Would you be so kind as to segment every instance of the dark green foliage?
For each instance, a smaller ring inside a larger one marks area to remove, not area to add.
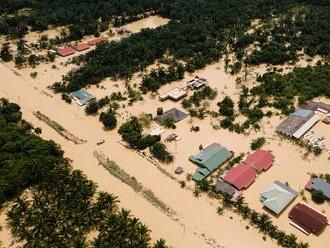
[[[219,109],[219,113],[224,116],[228,117],[232,117],[234,114],[234,103],[230,97],[228,96],[226,96],[222,101],[218,103]]]
[[[110,109],[106,112],[102,112],[100,115],[99,119],[103,124],[105,128],[110,129],[110,130],[115,128],[117,124],[117,119],[115,113],[112,109]]]
[[[313,190],[312,193],[312,197],[311,197],[314,202],[318,204],[320,204],[324,203],[326,198],[322,192],[323,191],[317,191]]]
[[[290,113],[293,109],[293,102],[294,96],[299,96],[299,103],[302,104],[311,99],[316,97],[323,96],[330,97],[330,65],[326,64],[312,67],[298,68],[294,68],[292,72],[282,75],[276,72],[269,72],[257,78],[261,85],[254,87],[250,92],[255,95],[259,95],[274,96],[273,106],[280,109],[286,113]]]
[[[266,141],[265,138],[261,137],[259,138],[258,138],[252,141],[251,145],[251,149],[254,150],[256,150],[260,148],[264,145]]]
[[[65,93],[62,93],[61,97],[63,98],[61,99],[70,104],[72,103],[72,100],[70,96]]]
[[[163,108],[162,107],[158,107],[157,110],[157,115],[162,115],[163,113]]]
[[[2,47],[2,48],[0,52],[0,57],[4,62],[8,62],[12,60],[13,59],[13,55],[11,53],[9,44],[4,44]]]
[[[150,147],[150,151],[152,155],[160,161],[166,163],[171,163],[173,160],[173,156],[168,152],[166,146],[162,143],[158,142],[156,143]]]
[[[156,143],[160,141],[161,139],[160,135],[147,135],[143,137],[139,142],[137,148],[139,150],[143,150],[154,145]]]
[[[0,205],[9,200],[14,199],[9,207],[8,215],[8,223],[16,244],[20,243],[25,247],[88,247],[107,247],[148,248],[152,247],[149,229],[136,218],[132,217],[127,210],[119,210],[117,197],[111,194],[97,191],[97,186],[80,171],[72,170],[68,159],[63,158],[63,151],[52,141],[46,141],[31,133],[32,129],[30,124],[16,117],[21,115],[19,106],[1,99],[0,110]],[[28,187],[31,193],[26,197],[19,194]],[[163,247],[167,245],[161,240],[156,243],[154,247]],[[92,232],[96,234],[91,243],[87,240]],[[41,133],[35,128],[35,132]]]
[[[174,62],[170,64],[170,65],[167,69],[162,67],[159,68],[151,71],[149,74],[144,76],[142,82],[141,89],[143,92],[152,91],[156,91],[163,85],[174,81],[183,79],[184,75],[184,67],[181,63],[175,62]]]
[[[89,102],[85,108],[85,113],[88,115],[92,115],[97,113],[100,107],[99,108],[99,103],[95,100],[93,100]]]
[[[141,124],[139,122],[138,118],[134,117],[133,116],[130,120],[121,125],[118,131],[124,141],[128,143],[131,147],[135,148],[138,147],[139,143],[142,138],[142,133],[143,129]]]
[[[208,86],[205,87],[195,92],[194,93],[194,94],[187,99],[185,99],[182,101],[182,105],[185,109],[189,109],[190,108],[194,105],[196,107],[200,107],[203,100],[213,100],[217,95],[217,91]]]

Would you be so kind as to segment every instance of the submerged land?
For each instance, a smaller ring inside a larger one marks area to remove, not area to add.
[[[321,151],[276,133],[276,127],[299,107],[311,101],[329,103],[329,35],[319,32],[316,44],[307,39],[298,40],[308,34],[304,28],[295,35],[293,30],[283,31],[287,19],[279,14],[280,10],[274,11],[271,17],[263,17],[260,13],[246,17],[249,21],[236,30],[238,34],[233,38],[228,32],[222,44],[222,34],[230,31],[233,20],[215,26],[204,16],[199,27],[194,18],[182,15],[182,1],[177,1],[177,5],[166,5],[161,8],[147,4],[139,8],[149,10],[145,16],[130,11],[131,16],[111,22],[96,36],[105,37],[107,41],[68,56],[60,56],[34,64],[29,62],[17,63],[17,59],[0,62],[0,96],[18,104],[21,108],[23,119],[42,130],[39,135],[42,139],[55,141],[64,152],[64,156],[71,160],[72,167],[83,172],[87,178],[97,184],[98,190],[115,194],[120,201],[119,206],[131,210],[131,214],[149,227],[152,242],[164,238],[170,247],[311,247],[321,248],[327,243],[330,231],[328,226],[318,235],[307,235],[290,224],[289,212],[296,203],[304,203],[326,216],[330,216],[329,200],[320,204],[312,200],[312,194],[304,188],[311,176],[329,175],[330,126],[322,122],[330,113],[314,112],[322,118],[305,135],[311,135],[315,138],[325,137]],[[275,163],[266,171],[258,174],[253,184],[239,192],[244,205],[270,221],[285,238],[272,237],[269,230],[261,230],[251,217],[244,216],[235,202],[227,203],[225,195],[214,194],[213,187],[217,180],[222,180],[224,173],[241,162],[243,157],[254,152],[250,145],[261,137],[263,141],[259,148],[272,152]],[[143,137],[151,131],[159,131],[160,126],[150,116],[154,117],[174,107],[186,113],[187,117],[174,124],[171,119],[161,129],[161,143],[152,141],[151,149],[124,138],[122,126],[134,117],[138,118],[143,130]],[[200,183],[191,179],[198,166],[187,159],[212,143],[219,143],[234,155]],[[298,196],[277,216],[265,208],[259,200],[260,194],[268,185],[277,179],[298,192]],[[202,90],[188,89],[186,96],[178,101],[160,101],[158,97],[176,88],[186,89],[188,81],[196,76],[206,80],[212,94],[201,100],[195,94]],[[7,214],[11,207],[11,203],[20,193],[2,205],[0,238],[3,247],[17,247],[28,240],[18,241]],[[293,0],[282,12],[301,18],[308,14],[313,18],[322,8],[329,9],[329,4],[321,6],[307,2],[299,6]],[[58,25],[39,32],[31,31],[24,36],[26,47],[43,39],[46,43],[57,36],[69,23]],[[49,57],[48,52],[61,46],[69,47],[76,42],[87,43],[95,38],[93,34],[85,34],[80,37],[71,37],[53,46],[35,50],[30,48],[33,54]],[[77,105],[70,94],[82,88],[97,99],[82,106]],[[205,4],[194,2],[185,9],[194,13],[200,4],[203,15],[213,15],[212,1]],[[12,33],[2,33],[0,44],[10,43],[12,54],[20,54],[14,44],[21,39],[13,38]],[[153,153],[154,143],[164,144],[171,159]],[[234,104],[233,109],[221,107],[228,96]],[[110,115],[109,126],[100,116],[101,112]],[[164,140],[172,134],[178,135],[178,139],[169,143]],[[222,28],[228,24],[228,30],[215,34],[213,29]],[[294,27],[299,29],[307,23],[299,19]],[[96,233],[88,233],[87,242],[92,241]],[[184,170],[182,174],[174,173],[178,166]],[[276,36],[272,45],[266,40]],[[96,111],[92,111],[95,101],[97,105]],[[326,19],[322,25],[330,26]],[[175,36],[172,30],[180,30]],[[26,188],[22,194],[30,194]],[[187,37],[179,39],[184,32]],[[272,80],[276,86],[270,87]],[[242,94],[248,88],[248,94]],[[207,30],[206,34],[199,30]],[[187,24],[193,20],[193,25]]]

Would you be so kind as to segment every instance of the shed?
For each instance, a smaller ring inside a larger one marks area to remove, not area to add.
[[[275,181],[266,188],[260,195],[260,200],[264,206],[265,207],[273,212],[278,215],[279,214],[297,197],[298,193],[292,189],[288,186],[278,181]]]
[[[182,174],[184,171],[182,167],[178,166],[175,170],[175,173],[178,174]]]
[[[233,196],[236,192],[236,191],[232,186],[225,182],[221,180],[217,180],[216,184],[215,185],[215,192],[220,193],[227,194],[231,196]]]
[[[293,207],[289,213],[289,217],[291,220],[291,222],[289,222],[300,230],[308,235],[311,233],[318,234],[325,228],[328,223],[328,220],[326,216],[308,206],[304,204],[298,203]]]

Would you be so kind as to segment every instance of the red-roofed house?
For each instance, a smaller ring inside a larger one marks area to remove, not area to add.
[[[298,203],[293,207],[289,213],[289,217],[291,220],[291,222],[289,222],[300,230],[308,235],[311,233],[318,234],[325,228],[328,223],[327,217],[319,212],[311,208],[304,204]]]
[[[246,189],[255,181],[256,175],[257,175],[255,170],[251,167],[247,165],[245,165],[241,164],[229,170],[227,174],[223,179],[228,183],[235,187],[236,189],[241,190]]]
[[[65,57],[71,55],[75,53],[75,50],[73,48],[69,47],[59,47],[58,49],[57,47],[57,52],[60,56]]]
[[[90,45],[85,43],[77,43],[72,46],[75,50],[79,52],[82,51],[86,50],[90,48]]]
[[[247,157],[243,163],[252,167],[259,173],[267,170],[272,166],[274,161],[274,157],[272,153],[269,151],[259,149],[253,153],[247,156]]]
[[[108,41],[108,38],[104,37],[100,37],[96,38],[87,42],[89,44],[87,45],[93,46],[97,44],[98,43],[104,42]]]

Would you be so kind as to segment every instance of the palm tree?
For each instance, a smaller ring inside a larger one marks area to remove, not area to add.
[[[160,239],[158,240],[157,240],[153,247],[154,248],[168,248],[168,245],[167,247],[166,243],[164,239]]]

